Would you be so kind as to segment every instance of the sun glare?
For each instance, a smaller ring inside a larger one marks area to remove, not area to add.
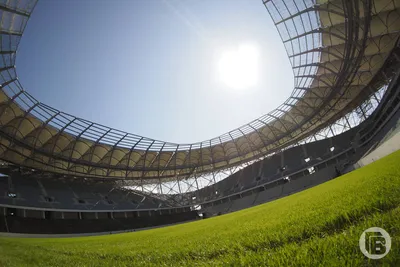
[[[218,61],[218,76],[221,82],[222,82],[229,87],[235,89],[246,89],[256,85],[258,81],[259,72],[259,68],[258,64],[259,54],[258,49],[253,45],[247,45],[241,45],[235,49],[231,49],[223,51]]]

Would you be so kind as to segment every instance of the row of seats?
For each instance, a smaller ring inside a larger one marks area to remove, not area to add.
[[[190,211],[176,214],[169,214],[145,217],[110,219],[109,218],[103,219],[49,219],[27,218],[14,215],[15,216],[0,216],[0,232],[20,233],[29,234],[71,234],[88,233],[105,232],[129,230],[152,227],[189,221],[198,219],[199,217],[196,211]]]
[[[302,177],[298,177],[297,179],[284,181],[283,179],[270,184],[268,186],[261,188],[263,190],[253,191],[249,191],[245,194],[243,193],[233,197],[227,198],[218,202],[207,205],[203,205],[203,211],[210,216],[213,216],[243,209],[256,205],[267,202],[292,194],[322,183],[336,177],[335,166],[328,166],[315,173]]]
[[[325,160],[335,156],[352,146],[352,141],[359,129],[358,126],[339,135],[329,138],[293,147],[271,156],[261,161],[256,162],[240,170],[223,180],[213,185],[203,188],[196,193],[196,197],[199,201],[210,200],[214,198],[218,198],[242,191],[249,188],[285,177],[303,169],[310,168],[317,165]]]
[[[0,204],[28,207],[35,207],[57,209],[88,210],[116,210],[155,209],[167,206],[161,200],[146,196],[141,195],[132,190],[120,188],[109,182],[99,183],[91,183],[80,180],[79,181],[62,179],[40,179],[30,176],[24,176],[17,172],[13,172],[10,176],[0,176]]]

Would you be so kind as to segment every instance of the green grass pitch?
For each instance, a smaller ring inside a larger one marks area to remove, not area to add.
[[[244,210],[213,218],[167,227],[131,233],[90,237],[68,238],[0,238],[0,266],[183,266],[209,265],[248,266],[400,266],[400,150],[380,160],[353,172],[310,189],[264,204]],[[359,237],[364,230],[376,226],[384,229],[392,236],[392,248],[387,256],[379,260],[370,260],[361,253],[359,247]]]

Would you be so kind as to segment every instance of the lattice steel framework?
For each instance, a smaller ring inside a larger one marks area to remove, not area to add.
[[[173,181],[169,181],[143,185],[134,180],[125,180],[120,182],[119,186],[127,187],[153,196],[157,198],[162,199],[173,206],[183,206],[201,204],[205,202],[219,199],[224,196],[217,183],[246,167],[251,165],[258,160],[262,160],[275,154],[292,147],[309,143],[339,135],[359,125],[363,122],[376,110],[386,91],[387,86],[383,86],[361,105],[357,107],[347,114],[330,125],[316,133],[298,142],[273,153],[252,161],[225,169],[207,173],[197,174]],[[214,193],[204,198],[195,193],[196,191],[205,187],[212,187],[213,189],[209,191]],[[249,180],[254,179],[254,177],[247,177]]]
[[[144,191],[160,194],[180,194],[187,191],[192,191],[219,180],[244,164],[248,164],[285,148],[319,136],[329,136],[324,130],[336,134],[340,132],[336,127],[348,129],[361,121],[352,124],[353,111],[377,92],[390,78],[390,57],[399,39],[400,21],[400,0],[335,0],[331,1],[291,0],[271,0],[263,1],[279,32],[291,63],[295,78],[295,87],[290,97],[276,109],[245,125],[213,139],[191,144],[173,144],[117,130],[67,114],[40,102],[24,90],[18,79],[15,67],[16,52],[27,22],[36,4],[35,0],[9,0],[0,2],[0,46],[0,159],[16,165],[59,175],[93,178],[118,179],[131,186],[139,187]],[[363,110],[363,117],[369,115]]]

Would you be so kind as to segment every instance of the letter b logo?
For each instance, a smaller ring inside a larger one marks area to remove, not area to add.
[[[388,233],[384,229],[377,227],[373,227],[364,231],[361,236],[359,241],[360,249],[364,255],[371,259],[378,259],[382,258],[387,255],[390,250],[391,246],[391,239]]]

